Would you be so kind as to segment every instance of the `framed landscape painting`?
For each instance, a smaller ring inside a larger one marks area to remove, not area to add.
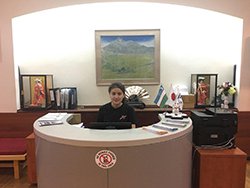
[[[99,30],[95,31],[96,43],[96,77],[97,85],[109,85],[110,83],[118,81],[128,85],[138,84],[143,85],[151,85],[160,83],[160,32],[159,28],[154,30]]]

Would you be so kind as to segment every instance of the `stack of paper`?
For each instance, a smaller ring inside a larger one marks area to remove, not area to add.
[[[173,132],[178,130],[179,129],[175,127],[171,127],[163,124],[156,124],[152,125],[152,127],[157,128],[163,130],[169,131]]]
[[[61,120],[68,114],[66,113],[49,113],[45,115],[40,118],[39,117],[39,121],[42,121],[47,120],[45,121],[50,120]]]
[[[162,124],[170,126],[179,127],[183,127],[187,126],[187,123],[179,122],[175,122],[165,121],[161,121]]]
[[[165,112],[164,114],[166,118],[177,119],[181,119],[188,118],[188,115],[184,113],[181,113],[177,114]]]
[[[38,119],[38,125],[41,126],[47,126],[54,125],[63,124],[63,120],[62,122],[63,118],[68,114],[66,113],[49,113],[45,115]]]
[[[165,119],[160,122],[165,125],[180,127],[184,127],[187,126],[190,120],[188,119],[182,119],[176,120],[178,119],[163,118]]]
[[[56,125],[63,124],[63,122],[58,120],[44,120],[42,121],[38,121],[38,125],[41,126],[45,126]]]
[[[82,123],[78,123],[80,124],[74,124],[70,125],[78,128],[84,128],[84,124]]]
[[[157,134],[161,135],[169,133],[165,130],[159,129],[152,126],[146,126],[148,127],[143,127],[143,131],[144,130]]]
[[[182,123],[189,123],[190,121],[188,118],[184,119],[177,119],[165,118],[164,121],[169,122]]]

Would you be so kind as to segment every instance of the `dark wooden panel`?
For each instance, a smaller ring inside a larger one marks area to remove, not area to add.
[[[95,111],[96,112],[89,111],[91,112],[81,112],[81,118],[83,123],[88,123],[97,121],[97,113],[99,112]]]
[[[243,112],[238,112],[238,131],[236,135],[236,145],[245,152],[246,152],[248,157],[250,157],[250,113],[249,111],[245,111]]]
[[[250,136],[248,137],[238,137],[237,135],[236,140],[236,146],[240,148],[240,149],[246,153],[247,153],[247,156],[250,157]]]
[[[138,125],[139,127],[148,125],[153,124],[159,122],[158,114],[161,112],[155,111],[156,112],[148,111],[136,111],[136,115],[138,120]]]
[[[238,112],[238,136],[243,137],[249,137],[250,135],[250,112]]]
[[[22,113],[0,113],[0,137],[19,137],[24,138],[33,132],[33,124],[35,120],[46,113],[47,112],[26,112]]]

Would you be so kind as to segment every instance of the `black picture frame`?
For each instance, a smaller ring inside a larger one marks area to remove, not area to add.
[[[21,104],[20,105],[22,110],[30,110],[49,109],[51,106],[51,101],[49,93],[49,90],[53,88],[53,75],[31,74],[33,75],[23,74],[20,77],[20,85],[21,85],[20,89],[21,97],[20,95],[21,101],[20,99]],[[39,82],[39,86],[35,85]],[[36,93],[38,97],[36,99]]]
[[[191,93],[195,95],[195,108],[215,107],[219,106],[218,105],[217,92],[217,88],[218,74],[191,74]]]

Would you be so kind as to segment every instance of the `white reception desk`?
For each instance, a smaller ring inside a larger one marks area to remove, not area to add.
[[[180,128],[176,131],[161,135],[150,132],[141,128],[122,130],[97,130],[80,128],[71,125],[67,122],[73,115],[68,113],[63,119],[63,124],[57,125],[40,127],[37,120],[34,124],[34,129],[36,141],[37,174],[38,182],[38,188],[48,188],[52,187],[69,188],[191,188],[192,148],[192,122],[190,121],[187,126]]]

